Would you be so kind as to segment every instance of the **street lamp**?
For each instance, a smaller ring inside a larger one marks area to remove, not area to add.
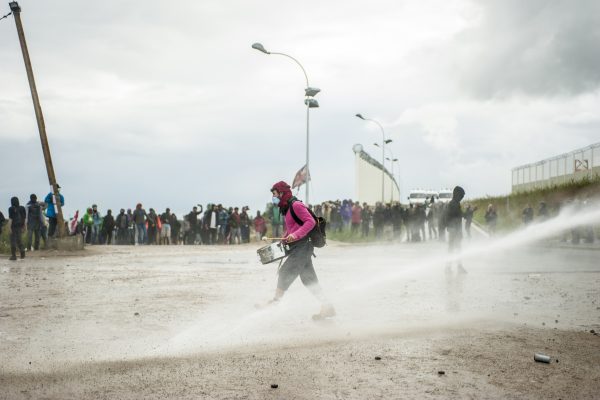
[[[394,158],[393,154],[390,149],[389,151],[391,155],[392,157],[393,158],[386,157],[386,161],[387,160],[391,162],[391,172],[392,176],[394,179],[395,181],[394,172],[394,163],[400,161],[396,158]],[[393,203],[393,186],[391,189],[391,200]],[[398,189],[400,193],[399,186],[398,188]]]
[[[391,173],[393,180],[395,180],[394,171],[394,162],[400,161],[396,158],[395,158],[393,153],[390,147],[389,146],[384,150],[386,150],[390,153],[391,157],[392,158],[386,157],[385,159],[391,162]],[[391,186],[391,200],[393,203],[393,186]],[[383,148],[377,143],[373,143],[373,145],[379,148]],[[385,142],[387,143],[391,143],[392,141],[393,140],[389,139]],[[397,183],[396,184],[399,192],[400,194],[400,189]]]
[[[384,163],[385,155],[385,145],[391,143],[393,139],[385,139],[385,133],[383,128],[381,124],[377,121],[372,119],[366,118],[359,113],[355,115],[355,116],[365,121],[370,121],[377,124],[381,130],[382,136],[382,143],[381,147],[382,151],[382,157],[381,161],[382,167],[382,203],[385,203],[384,196],[384,173],[385,167]]]
[[[311,108],[318,108],[319,104],[317,100],[313,98],[320,92],[319,88],[310,87],[309,80],[305,70],[301,63],[296,59],[288,54],[277,52],[268,52],[261,43],[255,43],[250,46],[254,49],[259,51],[268,55],[279,55],[284,56],[294,61],[301,69],[304,75],[306,81],[305,96],[305,100],[304,102],[307,108],[306,121],[306,183],[305,181],[306,189],[306,196],[305,200],[307,207],[309,204],[309,179],[310,175],[309,164],[309,151],[310,145],[309,122],[309,112]]]

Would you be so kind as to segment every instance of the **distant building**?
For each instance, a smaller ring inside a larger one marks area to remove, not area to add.
[[[400,193],[398,184],[393,176],[381,163],[364,151],[363,146],[358,143],[352,147],[355,154],[355,196],[354,200],[372,205],[382,200],[382,168],[384,176],[383,182],[384,190],[384,203],[400,201]]]
[[[533,163],[520,166],[512,169],[512,192],[514,193],[552,186],[594,177],[600,175],[600,143],[596,143],[589,146],[582,148],[557,156]]]

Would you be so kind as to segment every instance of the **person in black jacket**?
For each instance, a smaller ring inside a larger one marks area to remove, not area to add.
[[[19,199],[16,197],[11,197],[11,206],[9,209],[9,217],[11,221],[11,233],[10,237],[11,249],[11,256],[9,260],[13,261],[17,260],[16,253],[17,246],[19,248],[21,260],[25,258],[25,249],[22,240],[22,233],[25,228],[26,218],[26,211],[24,207],[19,204]]]
[[[41,227],[43,223],[43,218],[42,209],[40,205],[37,200],[37,196],[34,194],[30,194],[30,201],[26,204],[27,218],[27,250],[31,251],[33,243],[33,250],[39,250],[41,231]]]
[[[2,212],[0,210],[0,234],[2,233],[3,227],[6,222],[6,220]]]
[[[451,201],[446,205],[445,223],[448,233],[448,248],[450,254],[457,252],[460,252],[461,248],[462,234],[462,221],[464,216],[461,208],[460,201],[465,197],[465,192],[463,188],[459,186],[456,186],[453,191],[453,196]],[[464,273],[466,272],[463,267],[460,258],[457,261],[457,268],[460,273]],[[450,261],[447,266],[449,268],[452,266]]]
[[[115,227],[115,220],[112,214],[112,210],[108,209],[107,212],[106,216],[104,216],[102,226],[102,236],[104,236],[106,245],[110,245],[112,243],[113,231]]]
[[[115,222],[117,229],[117,244],[122,245],[129,244],[127,238],[128,240],[128,217],[125,213],[125,209],[120,209],[120,212],[117,217]]]

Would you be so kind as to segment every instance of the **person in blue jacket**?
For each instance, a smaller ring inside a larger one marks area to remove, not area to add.
[[[45,198],[45,202],[47,206],[46,209],[46,215],[49,221],[48,236],[52,238],[55,234],[57,226],[57,217],[54,200],[54,196],[51,191]],[[58,184],[57,187],[59,192],[61,208],[64,206],[64,196],[60,192],[60,187]]]

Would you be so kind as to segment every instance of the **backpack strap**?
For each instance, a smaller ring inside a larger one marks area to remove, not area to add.
[[[289,210],[291,213],[291,215],[294,220],[297,224],[301,226],[303,225],[303,221],[297,216],[293,209],[293,203],[297,201],[298,201],[294,196],[291,200],[290,198],[289,206]]]

